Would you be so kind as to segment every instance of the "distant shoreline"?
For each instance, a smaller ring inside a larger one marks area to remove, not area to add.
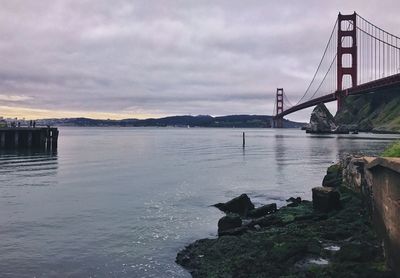
[[[207,115],[201,115],[197,116],[174,116],[161,118],[137,119],[107,120],[84,118],[73,118],[51,119],[40,119],[36,120],[38,125],[62,126],[105,127],[185,127],[189,127],[230,128],[271,128],[272,116],[264,115],[232,115],[215,117]],[[296,122],[284,120],[283,125],[284,128],[300,128],[306,125],[306,123]]]

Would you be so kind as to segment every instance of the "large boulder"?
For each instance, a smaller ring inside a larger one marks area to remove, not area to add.
[[[245,225],[248,227],[251,227],[257,229],[256,226],[263,227],[268,227],[274,225],[281,225],[283,222],[282,218],[275,215],[276,214],[272,214],[256,219],[255,219]]]
[[[221,235],[221,233],[240,227],[241,227],[242,223],[242,221],[239,215],[237,214],[228,214],[220,219],[218,222],[218,234]]]
[[[312,189],[312,195],[313,205],[314,209],[324,212],[328,212],[341,207],[340,202],[340,196],[339,192],[334,189],[330,187],[316,187]]]
[[[325,104],[322,103],[317,105],[311,113],[310,122],[306,130],[307,133],[328,133],[349,134],[349,128],[344,125],[338,125],[335,120],[335,119],[326,107]]]
[[[342,182],[342,168],[340,164],[333,164],[335,165],[331,165],[327,170],[327,173],[324,178],[322,184],[323,187],[337,187],[341,186]]]
[[[248,212],[254,209],[254,205],[251,201],[247,194],[243,194],[225,203],[218,203],[214,205],[216,207],[222,211],[226,213],[235,213],[240,215],[241,216],[247,216]]]
[[[329,111],[326,106],[322,103],[315,107],[311,114],[310,122],[309,127],[306,132],[315,133],[331,133],[335,131],[338,127],[336,124],[333,116]]]
[[[274,203],[270,204],[264,205],[248,212],[248,217],[257,218],[261,217],[266,215],[277,211],[277,207],[276,203]]]
[[[300,205],[302,201],[300,197],[295,197],[297,198],[291,197],[285,201],[288,202],[287,206],[290,207],[296,207]]]

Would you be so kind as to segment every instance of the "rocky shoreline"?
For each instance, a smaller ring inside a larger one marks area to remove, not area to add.
[[[363,121],[360,123],[352,123],[347,120],[343,120],[343,114],[339,113],[334,117],[323,103],[316,105],[311,114],[310,122],[301,128],[307,132],[305,133],[318,134],[350,134],[348,133],[356,134],[359,132],[369,132],[377,134],[400,134],[399,131],[388,126],[382,125],[378,126],[374,126],[371,122],[367,123]]]
[[[341,184],[341,166],[335,165],[329,168],[323,183],[324,187],[313,188],[313,201],[306,201],[299,198],[290,198],[287,205],[278,209],[274,203],[255,208],[248,196],[244,194],[228,202],[213,205],[227,214],[218,223],[218,238],[202,239],[187,246],[177,254],[176,262],[190,272],[193,277],[395,277],[394,273],[387,268],[382,247],[382,242],[372,228],[369,213],[363,204],[363,200],[359,194]]]

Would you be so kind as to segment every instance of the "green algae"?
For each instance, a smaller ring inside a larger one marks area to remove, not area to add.
[[[398,141],[392,144],[386,149],[384,151],[381,156],[386,157],[400,157],[400,142]]]
[[[342,167],[339,165],[341,164],[335,164],[328,167],[327,172],[323,180],[322,185],[328,187],[338,187],[342,185]]]
[[[342,209],[326,213],[315,212],[312,207],[312,202],[303,201],[296,207],[283,207],[273,214],[278,220],[269,226],[258,229],[249,229],[244,234],[237,236],[222,236],[218,238],[200,240],[188,246],[177,255],[177,262],[190,271],[193,277],[394,277],[393,273],[386,268],[380,241],[371,227],[369,216],[363,207],[361,198],[355,193],[340,186]],[[324,247],[329,245],[339,246],[340,250],[336,251],[328,250]],[[317,264],[318,259],[328,264]]]

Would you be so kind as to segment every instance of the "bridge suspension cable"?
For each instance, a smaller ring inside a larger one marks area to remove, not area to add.
[[[284,103],[288,103],[289,107],[292,107],[293,105],[285,93],[284,95],[284,99],[285,99]]]
[[[305,92],[296,105],[300,104],[302,100],[309,101],[315,97],[324,95],[336,92],[337,80],[337,67],[336,69],[337,55],[338,55],[337,50],[338,43],[336,34],[339,28],[338,23],[337,19],[332,30],[330,37],[326,46],[322,57],[315,73],[310,83]],[[349,24],[345,26],[346,32],[350,30],[351,26]],[[345,43],[345,38],[342,38],[341,43]]]
[[[338,100],[338,109],[340,109],[339,103],[349,94],[359,93],[363,90],[385,86],[389,84],[400,84],[400,37],[392,34],[378,27],[358,14],[355,13],[351,15],[339,15],[335,23],[316,70],[307,88],[302,96],[294,106],[285,93],[281,97],[282,100],[281,105],[285,110],[290,109],[291,110],[280,114],[288,114],[315,105],[320,102],[326,102]]]
[[[327,50],[331,50],[332,46],[332,42],[336,41],[335,40],[335,38],[334,34],[335,34],[337,30],[338,20],[336,20],[336,21],[330,35],[329,39],[327,43],[320,61],[314,74],[312,79],[303,95],[296,104],[297,105],[303,100],[310,90],[314,83],[314,82],[316,79],[326,57],[329,51]]]
[[[392,34],[375,25],[363,17],[357,14],[357,27],[356,25],[358,41],[358,54],[360,58],[360,62],[358,64],[358,84],[361,84],[369,82],[396,74],[400,73],[400,37]]]

